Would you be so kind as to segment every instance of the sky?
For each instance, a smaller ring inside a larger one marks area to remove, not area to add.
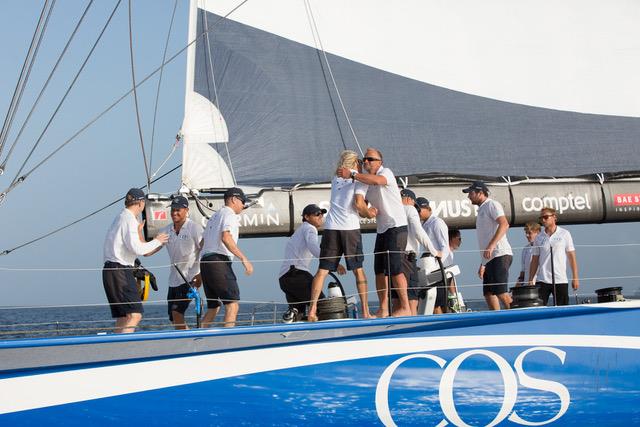
[[[13,248],[73,221],[123,196],[130,187],[145,185],[146,180],[135,116],[133,97],[129,96],[80,135],[9,193],[0,207],[0,223],[4,224],[0,238],[0,251]],[[106,303],[101,281],[102,249],[106,230],[123,206],[117,204],[64,231],[0,257],[0,308],[23,306],[99,305]],[[132,87],[129,52],[128,1],[123,1],[82,74],[28,162],[25,171],[30,169]],[[640,248],[637,244],[637,223],[566,226],[574,236],[582,281],[581,297],[595,299],[593,289],[623,285],[626,296],[638,292]],[[25,129],[0,179],[0,192],[7,188],[48,121],[115,4],[115,0],[102,0],[95,2],[68,53]],[[41,2],[10,0],[0,4],[0,34],[2,57],[0,72],[0,115],[4,119],[42,6]],[[57,1],[36,61],[1,158],[5,157],[46,78],[87,2],[83,1]],[[160,65],[174,1],[136,0],[133,4],[133,37],[136,75],[138,82]],[[285,301],[276,279],[287,238],[254,238],[240,240],[240,247],[254,263],[255,274],[247,278],[237,265],[242,300],[254,302]],[[183,118],[186,53],[165,67],[155,131],[152,171],[156,170],[169,153]],[[481,286],[475,274],[479,261],[475,230],[463,230],[463,245],[455,257],[463,271],[458,281],[467,299],[481,298]],[[140,111],[147,157],[150,153],[154,102],[158,79],[156,75],[138,89]],[[169,57],[187,45],[187,1],[179,1],[168,50]],[[158,276],[160,291],[149,296],[152,301],[165,300],[168,271],[166,250],[142,262]],[[520,249],[526,244],[522,228],[511,228],[508,237],[515,250],[510,276],[514,282],[519,272]],[[177,171],[152,186],[154,192],[171,193],[179,189],[180,175]],[[180,155],[177,151],[158,174],[164,173],[180,163]],[[372,259],[364,263],[371,285],[370,300],[374,300]],[[364,235],[365,252],[373,252],[374,235]],[[343,280],[348,294],[355,293],[354,279],[348,276]]]

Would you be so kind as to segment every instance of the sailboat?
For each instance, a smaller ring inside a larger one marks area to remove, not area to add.
[[[547,3],[406,1],[398,4],[379,1],[262,1],[256,2],[208,1],[191,3],[188,54],[184,121],[180,135],[183,145],[183,173],[179,192],[189,196],[194,220],[203,221],[221,205],[224,188],[239,184],[258,201],[239,217],[243,236],[288,235],[299,223],[300,212],[307,203],[328,204],[328,178],[340,149],[379,148],[403,185],[434,201],[437,212],[453,227],[473,227],[475,211],[460,191],[472,180],[483,176],[514,226],[535,218],[541,207],[554,204],[568,223],[638,221],[634,199],[639,193],[637,172],[640,123],[627,105],[594,101],[593,110],[570,100],[559,104],[529,78],[544,69],[535,55],[566,40],[559,34],[570,34],[573,41],[590,32],[592,21],[614,7],[620,15],[633,15],[636,7],[620,1],[583,8],[579,2]],[[540,307],[489,313],[470,313],[366,320],[361,319],[232,328],[0,341],[0,420],[3,424],[48,423],[251,423],[287,425],[334,423],[401,425],[420,423],[439,425],[530,425],[638,422],[640,411],[637,406],[640,302],[625,301],[560,307]],[[481,83],[498,70],[479,67],[489,58],[483,48],[497,42],[514,60],[512,92],[483,92]],[[146,213],[146,232],[149,237],[168,222],[169,196],[151,194]],[[456,76],[456,58],[472,68],[456,78],[472,77],[463,91],[446,88],[442,71]],[[473,38],[478,52],[456,51],[456,38]],[[523,86],[540,97],[529,104]],[[431,38],[433,27],[452,38]],[[449,64],[434,53],[454,53]],[[593,167],[594,152],[606,166]]]

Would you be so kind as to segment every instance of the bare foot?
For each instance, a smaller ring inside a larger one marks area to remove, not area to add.
[[[385,318],[389,316],[387,311],[379,310],[375,313],[375,317],[378,318]]]
[[[315,315],[309,314],[307,317],[307,321],[310,322],[316,322],[318,321],[318,317]]]
[[[373,319],[377,318],[377,316],[370,313],[365,313],[362,317],[365,319]]]
[[[392,312],[392,317],[396,317],[411,316],[411,311],[407,309],[408,310],[406,310],[399,309]]]

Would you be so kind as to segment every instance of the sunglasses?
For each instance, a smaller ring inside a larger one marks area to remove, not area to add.
[[[364,157],[363,159],[363,163],[364,161],[371,162],[376,161],[380,161],[382,160],[377,158],[371,157]]]
[[[542,215],[538,218],[541,220],[545,220],[550,218],[554,216],[554,215],[549,214],[547,215]]]

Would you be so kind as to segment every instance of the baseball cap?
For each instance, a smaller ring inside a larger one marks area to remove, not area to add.
[[[405,188],[400,191],[401,198],[402,197],[407,197],[413,200],[414,201],[416,201],[416,197],[415,193],[412,190]]]
[[[233,187],[227,190],[224,194],[224,199],[227,199],[233,197],[237,197],[245,204],[250,201],[246,196],[241,188]]]
[[[427,208],[431,205],[429,205],[429,200],[423,197],[418,197],[415,201],[416,206],[420,208]]]
[[[144,200],[146,196],[145,197],[145,193],[140,189],[138,188],[130,188],[125,197],[126,201],[130,202]]]
[[[482,181],[475,181],[467,188],[462,190],[463,193],[469,193],[473,191],[478,191],[489,192],[489,190],[485,183]]]
[[[171,207],[172,209],[181,208],[188,208],[189,206],[188,200],[186,197],[182,196],[177,196],[172,199]]]
[[[309,204],[303,209],[302,216],[309,215],[314,215],[318,213],[322,213],[323,215],[327,213],[327,210],[325,209],[320,208],[318,205],[314,204]]]

